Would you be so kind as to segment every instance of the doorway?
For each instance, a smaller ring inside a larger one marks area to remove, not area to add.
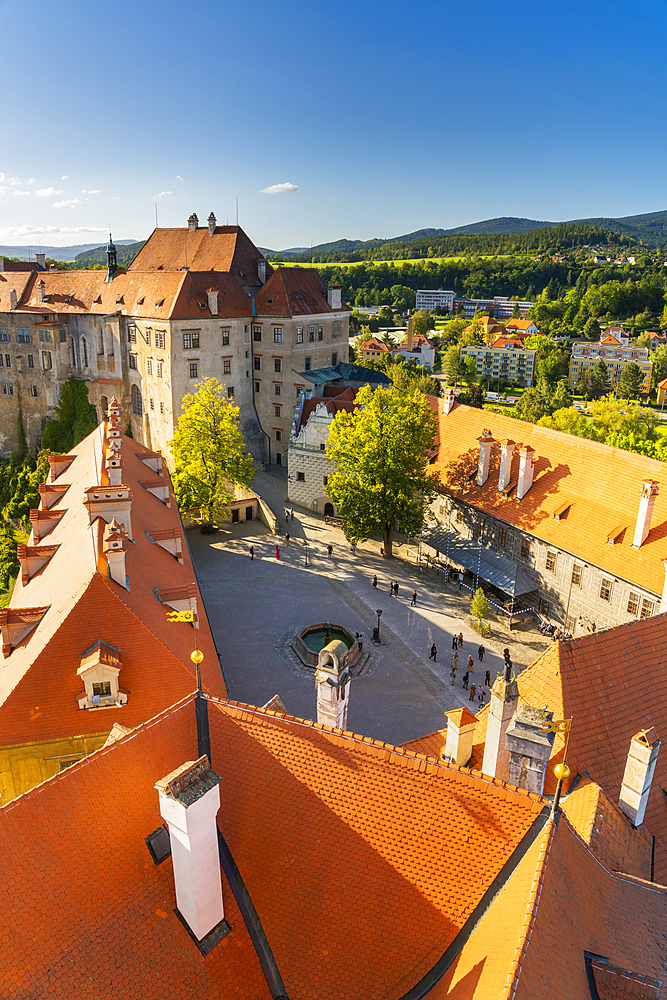
[[[247,506],[246,509],[246,520],[252,520],[253,518],[253,507],[251,506]]]
[[[239,523],[239,510],[237,509],[233,509],[232,512],[232,523]]]
[[[326,502],[324,509],[324,515],[332,517],[334,516],[334,507],[332,503]]]
[[[276,464],[278,465],[282,465],[282,454],[277,452],[276,457]]]

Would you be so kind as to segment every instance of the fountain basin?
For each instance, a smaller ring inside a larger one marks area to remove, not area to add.
[[[357,646],[355,637],[343,626],[324,623],[317,623],[306,627],[297,635],[294,644],[295,651],[304,664],[315,669],[318,663],[318,654],[328,643],[335,640],[344,643],[347,649],[352,651],[350,655],[350,663],[356,660]],[[327,638],[327,627],[329,631]]]

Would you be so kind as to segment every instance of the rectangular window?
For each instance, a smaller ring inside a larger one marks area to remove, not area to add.
[[[262,336],[261,337],[262,332],[261,327],[253,327],[253,337],[254,341],[261,342]]]
[[[30,393],[32,397],[37,397],[38,393],[36,385],[31,385],[30,388]]]
[[[521,557],[527,560],[530,556],[530,542],[524,539],[521,543]]]
[[[600,591],[600,599],[605,601],[609,601],[611,593],[612,581],[606,578],[602,578],[601,582]]]
[[[41,329],[39,332],[39,340],[40,342],[44,342],[44,333]],[[17,335],[16,339],[18,342],[19,338],[18,335]]]
[[[1,353],[0,355],[0,368],[3,367],[4,367],[4,357]]]
[[[42,365],[43,369],[48,370],[52,368],[52,359],[51,352],[47,351],[42,351]]]
[[[338,356],[337,352],[333,352],[332,355],[332,366],[334,367],[337,365],[338,361]]]
[[[582,568],[583,568],[580,564],[574,563],[572,573],[572,585],[581,587],[582,573]]]
[[[254,358],[254,370],[261,370],[261,358],[256,356]]]
[[[155,336],[155,344],[156,348],[165,349],[165,332],[156,331]]]
[[[305,482],[305,473],[303,472],[297,472],[297,481],[304,482]]]
[[[192,332],[183,333],[183,345],[184,349],[199,348],[199,331],[190,331]]]
[[[277,397],[281,395],[281,384],[279,383],[275,383],[274,386],[274,393]]]
[[[313,326],[309,326],[308,329],[308,338],[309,342],[314,342],[315,340],[315,327]]]
[[[1,384],[0,382],[0,387],[2,394],[7,394],[7,383],[3,382]]]
[[[322,325],[318,325],[318,341],[322,341],[324,338],[324,329]]]
[[[279,358],[274,358],[274,372],[279,373],[281,372],[281,359]]]
[[[260,391],[260,383],[259,381],[255,381],[254,385],[255,389],[255,393],[259,393]]]
[[[189,368],[189,377],[194,379],[198,378],[198,365],[195,361],[195,363],[190,363]]]
[[[303,327],[297,327],[296,332],[296,343],[301,345],[304,341],[303,332]]]
[[[227,375],[231,373],[231,359],[223,359],[223,374]]]
[[[281,406],[279,405],[274,405],[274,414],[277,418],[281,416]]]
[[[311,370],[311,358],[312,357],[308,356],[305,359],[305,370],[307,371]]]
[[[280,430],[275,430],[275,440],[278,442],[282,441],[282,431]]]
[[[165,410],[164,409],[164,402],[160,402],[159,406],[160,408],[160,413],[163,414],[164,414]]]
[[[498,544],[499,548],[504,549],[506,544],[506,530],[504,527],[500,527],[498,537]]]
[[[548,616],[549,614],[549,603],[540,597],[538,600],[538,609],[541,614]]]
[[[137,336],[135,327],[128,327],[128,341],[133,344],[137,342]]]
[[[297,397],[302,390],[303,392],[304,386],[300,385],[296,385],[295,388],[295,393]]]
[[[273,335],[274,343],[282,344],[283,334],[282,328],[274,328]]]
[[[555,572],[556,554],[555,550],[547,550],[546,557],[546,570],[550,572]]]
[[[654,611],[654,602],[644,598],[642,601],[640,616],[640,619],[644,619],[648,618],[652,616]]]
[[[229,346],[230,340],[230,330],[222,330],[222,346]]]
[[[111,695],[111,685],[109,681],[104,681],[102,682],[94,682],[92,686],[93,694],[95,696],[102,697]]]
[[[638,594],[634,592],[630,591],[629,596],[627,608],[627,613],[631,615],[636,616],[638,611],[640,598]]]
[[[147,375],[152,375],[152,359],[147,359],[146,364]]]
[[[129,368],[137,371],[137,358],[138,358],[137,354],[130,353],[128,356],[129,360]]]
[[[234,398],[234,387],[232,386],[228,386],[227,389],[227,396],[230,400]]]
[[[151,342],[151,332],[152,331],[148,330],[144,332],[144,338],[147,345],[150,346]]]
[[[158,377],[162,377],[163,371],[163,363],[160,361],[158,361],[156,367],[157,370],[156,373]]]
[[[7,368],[11,368],[11,357],[9,354],[5,354],[5,365]]]
[[[149,407],[152,412],[154,409],[154,401],[153,397],[149,397]]]
[[[328,484],[328,475],[324,475],[323,478],[323,485],[326,487]]]
[[[8,381],[7,386],[7,391],[9,395],[13,395],[13,383]]]
[[[0,329],[0,341],[5,342],[9,341],[9,335],[6,329],[7,328],[4,328]]]
[[[34,357],[33,355],[29,355],[27,356],[28,362],[28,367],[30,368],[34,368]]]
[[[32,343],[32,337],[29,333],[28,329],[18,329],[16,337],[16,341],[19,343]],[[44,339],[43,338],[43,334],[40,330],[40,340]]]
[[[325,443],[320,443],[320,451],[324,452],[326,447]]]

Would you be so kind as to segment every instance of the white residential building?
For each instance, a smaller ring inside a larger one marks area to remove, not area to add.
[[[440,289],[436,290],[427,289],[416,291],[416,310],[422,310],[433,311],[439,308],[444,309],[450,312],[453,310],[455,294],[454,291],[444,290]]]

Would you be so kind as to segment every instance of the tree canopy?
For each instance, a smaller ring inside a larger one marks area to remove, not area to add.
[[[327,490],[343,519],[346,537],[353,545],[376,534],[383,535],[385,557],[391,558],[394,527],[409,535],[419,535],[425,523],[425,505],[433,498],[435,479],[428,471],[428,454],[433,445],[435,430],[435,417],[427,400],[416,387],[371,388],[366,386],[357,393],[355,412],[337,412],[332,424],[326,449],[327,456],[335,463],[336,469],[328,478]]]
[[[249,487],[256,473],[251,456],[247,453],[238,422],[239,410],[227,397],[225,388],[213,377],[201,382],[195,394],[188,394],[182,399],[184,411],[180,418],[170,447],[174,457],[175,469],[173,484],[179,506],[185,510],[200,509],[203,520],[210,523],[214,517],[223,515],[233,497],[233,484]]]

